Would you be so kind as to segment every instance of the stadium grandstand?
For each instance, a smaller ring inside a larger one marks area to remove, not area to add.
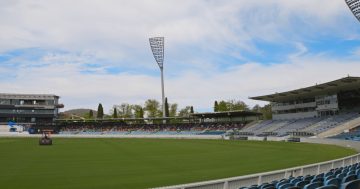
[[[63,104],[59,104],[59,96],[51,94],[20,94],[0,93],[0,125],[1,130],[9,130],[9,126],[13,128],[20,128],[17,126],[21,126],[23,128],[28,128],[32,125],[38,124],[39,125],[44,124],[52,126],[59,113],[59,108],[63,108],[65,106]]]
[[[289,135],[308,136],[316,135],[323,137],[339,134],[345,130],[353,129],[360,125],[360,77],[352,77],[348,76],[337,80],[304,88],[294,90],[290,91],[272,94],[262,96],[252,97],[250,99],[270,102],[272,109],[272,120],[262,121],[249,127],[244,128],[240,133],[242,135],[260,135],[283,136]]]
[[[40,125],[35,126],[37,131],[53,129],[53,133],[58,133],[64,135],[127,135],[227,135],[269,137],[284,137],[297,136],[306,137],[315,136],[323,138],[333,136],[350,131],[355,131],[360,124],[360,77],[352,77],[348,76],[337,80],[304,88],[278,93],[254,97],[249,99],[266,101],[271,104],[272,112],[272,120],[262,120],[262,114],[257,112],[243,111],[196,113],[192,114],[188,117],[146,118],[142,119],[132,118],[102,119],[87,120],[77,119],[66,120],[56,119],[55,122],[56,127]]]
[[[128,118],[108,119],[100,120],[56,120],[56,127],[53,133],[57,133],[65,135],[104,135],[108,134],[113,135],[221,135],[240,130],[247,124],[251,122],[256,122],[261,118],[261,114],[259,113],[247,111],[230,111],[228,112],[202,113],[193,114],[189,117],[170,117],[165,119],[166,124],[162,124],[163,118],[146,118],[142,119]],[[40,129],[49,129],[51,128],[38,128]]]

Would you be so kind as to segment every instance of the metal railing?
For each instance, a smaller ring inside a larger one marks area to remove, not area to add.
[[[159,189],[237,189],[241,187],[252,186],[250,185],[256,184],[260,185],[260,184],[276,180],[280,180],[292,176],[294,177],[308,175],[314,175],[328,172],[329,170],[358,163],[360,159],[360,154],[353,155],[338,159],[312,164],[274,171],[255,174],[242,176],[209,181],[201,182],[179,185],[163,187],[156,188]]]

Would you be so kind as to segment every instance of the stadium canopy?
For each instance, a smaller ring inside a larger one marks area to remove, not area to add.
[[[250,97],[250,99],[257,100],[267,101],[272,102],[283,102],[296,99],[303,99],[312,98],[315,96],[323,95],[328,94],[336,94],[341,91],[345,91],[357,89],[360,89],[360,77],[353,77],[349,76],[340,79],[321,84],[317,84],[313,86],[308,87],[290,91],[272,94],[261,96],[254,97]]]

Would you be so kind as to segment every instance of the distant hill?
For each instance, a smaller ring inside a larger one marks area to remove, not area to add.
[[[86,117],[91,109],[70,109],[72,110],[68,110],[60,113],[60,118],[62,118],[62,119],[71,117],[71,115],[74,115],[82,117]],[[97,112],[98,111],[92,110],[93,111],[93,115],[96,116]]]

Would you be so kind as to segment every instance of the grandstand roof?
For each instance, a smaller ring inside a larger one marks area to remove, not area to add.
[[[254,116],[258,116],[262,115],[261,113],[249,111],[228,111],[224,112],[213,112],[197,113],[191,114],[196,117],[207,118],[211,118],[228,117],[239,117]]]
[[[250,99],[274,102],[283,102],[296,99],[304,99],[309,98],[320,95],[329,94],[335,94],[341,91],[351,90],[356,89],[360,89],[360,77],[353,77],[349,76],[340,79],[321,84],[317,84],[313,86],[298,89],[290,91],[272,94],[261,96],[254,97],[250,97]]]

